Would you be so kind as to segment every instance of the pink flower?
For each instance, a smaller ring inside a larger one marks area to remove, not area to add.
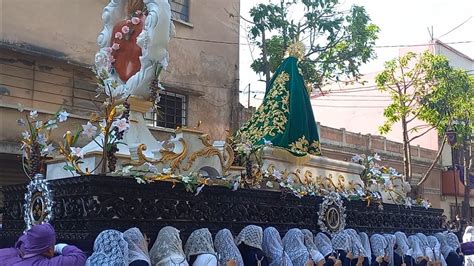
[[[104,50],[105,52],[110,53],[112,52],[112,48],[110,47],[105,47]]]
[[[137,17],[133,17],[131,20],[132,24],[136,25],[140,23],[140,19]]]
[[[116,32],[115,34],[115,38],[121,40],[123,36],[121,32]]]
[[[128,24],[132,23],[131,22],[131,20],[129,19],[125,22]]]
[[[121,30],[124,34],[125,34],[129,33],[130,29],[128,26],[123,26]]]
[[[141,10],[137,10],[135,13],[137,14],[135,15],[139,15],[143,13],[142,12]]]
[[[119,132],[122,132],[128,129],[130,125],[129,124],[125,118],[122,118],[122,119],[114,121],[112,124],[112,126],[117,127]]]
[[[111,54],[108,59],[109,59],[110,63],[114,63],[115,61],[115,59]]]
[[[120,47],[121,46],[117,43],[113,43],[112,48],[114,50],[118,50]]]
[[[71,155],[75,156],[82,159],[84,158],[84,154],[80,147],[70,147],[71,151]]]

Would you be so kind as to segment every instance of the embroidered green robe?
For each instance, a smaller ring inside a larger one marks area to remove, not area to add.
[[[250,143],[255,146],[265,145],[265,141],[270,141],[273,146],[285,149],[297,156],[303,156],[308,154],[321,155],[319,136],[308,93],[302,76],[298,68],[298,63],[295,57],[290,56],[284,60],[276,70],[267,88],[263,102],[247,123],[236,133],[236,142]]]

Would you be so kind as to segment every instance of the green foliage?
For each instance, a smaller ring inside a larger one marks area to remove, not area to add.
[[[338,80],[342,77],[355,78],[359,77],[359,67],[376,56],[373,49],[379,28],[375,25],[370,23],[370,19],[363,7],[353,6],[347,11],[338,10],[339,0],[281,0],[279,4],[260,4],[252,8],[250,12],[253,24],[250,29],[250,39],[262,50],[262,54],[256,59],[251,66],[256,73],[261,73],[269,77],[283,59],[287,48],[294,40],[302,40],[307,47],[304,61],[300,61],[300,68],[306,81],[321,87],[325,81]],[[290,18],[294,8],[300,10],[304,9],[303,16],[298,22]]]
[[[379,89],[390,93],[393,102],[384,110],[385,122],[379,129],[382,134],[389,132],[395,122],[405,122],[409,134],[418,133],[422,134],[432,129],[436,129],[443,136],[448,128],[455,128],[461,135],[472,134],[472,120],[474,112],[473,106],[474,92],[474,84],[465,71],[451,67],[447,58],[426,51],[421,56],[411,53],[396,59],[386,62],[384,71],[377,75],[376,82]],[[408,126],[415,118],[427,124],[423,126]],[[412,140],[420,135],[415,135],[408,140]]]

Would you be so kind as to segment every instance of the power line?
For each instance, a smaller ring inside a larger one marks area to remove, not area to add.
[[[338,94],[334,95],[329,95],[327,96],[333,97],[347,97],[364,98],[391,98],[391,96],[379,95],[347,95]],[[325,95],[321,97],[321,98],[325,96],[327,95]]]
[[[312,106],[316,107],[320,107],[327,108],[325,107],[332,108],[360,108],[375,109],[386,108],[387,106],[355,106],[342,106],[326,105],[312,104]]]
[[[322,98],[316,98],[318,99],[314,99],[314,101],[320,100],[321,101],[333,101],[350,102],[360,101],[373,102],[388,102],[393,101],[389,99],[383,100],[385,99],[334,99],[326,98],[328,99]]]
[[[231,42],[214,40],[202,39],[191,38],[185,37],[175,36],[174,38],[182,40],[201,42],[212,43],[220,44],[233,45],[246,45],[250,46],[256,44],[248,44],[237,42]],[[431,45],[433,44],[431,43],[426,43],[424,44],[406,44],[386,45],[377,45],[373,47],[375,48],[394,48],[413,47]],[[473,43],[474,41],[458,41],[454,42],[447,42],[444,44],[458,44]],[[309,45],[308,47],[305,48],[309,48]]]
[[[404,44],[392,45],[382,45],[374,46],[374,48],[395,48],[412,47],[425,46],[429,45],[433,45],[433,43],[428,43],[424,44],[410,44],[402,45]],[[455,42],[447,42],[444,44],[458,44],[473,43],[474,41],[459,41]]]
[[[454,31],[466,23],[471,19],[474,17],[472,16],[470,17],[460,24],[452,29],[446,33],[444,34],[439,37],[438,38],[438,39],[443,37]]]

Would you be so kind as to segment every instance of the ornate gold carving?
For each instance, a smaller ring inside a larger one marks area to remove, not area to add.
[[[304,178],[305,176],[305,180],[309,183],[307,184],[314,184],[314,182],[313,175],[311,171],[307,170],[305,173]]]
[[[224,159],[219,149],[215,148],[210,142],[210,136],[207,134],[202,134],[199,138],[202,142],[205,147],[200,150],[193,153],[189,156],[187,164],[183,169],[185,171],[189,170],[192,166],[192,165],[197,158],[202,157],[208,158],[212,156],[218,156],[219,159],[222,167],[224,164]]]
[[[179,169],[179,166],[182,160],[186,157],[188,148],[187,145],[186,141],[180,137],[179,141],[182,145],[182,150],[180,153],[176,153],[172,151],[166,150],[164,149],[160,150],[160,154],[162,155],[161,162],[164,163],[171,161],[169,166],[173,169]]]
[[[225,152],[224,155],[225,165],[223,165],[223,175],[225,175],[232,165],[235,158],[234,153],[234,151],[230,143],[226,139],[226,142],[224,148]]]
[[[137,148],[137,152],[138,160],[136,161],[131,161],[130,164],[135,166],[139,166],[144,164],[148,162],[149,163],[153,164],[160,163],[160,160],[154,160],[148,159],[144,153],[147,149],[147,146],[144,144],[140,144]]]
[[[160,152],[162,156],[159,160],[154,160],[147,158],[143,151],[147,151],[147,147],[145,144],[141,144],[137,147],[137,151],[138,161],[131,161],[130,164],[135,166],[139,166],[148,163],[153,164],[166,163],[170,161],[170,166],[173,170],[178,168],[182,160],[186,157],[187,153],[187,144],[184,139],[180,138],[179,140],[182,144],[183,147],[181,152],[176,153],[170,150],[165,149],[161,149]]]
[[[329,174],[329,177],[325,177],[325,179],[328,183],[330,185],[326,188],[330,189],[331,188],[335,190],[333,191],[337,191],[337,187],[334,183],[332,179],[333,175],[332,177],[332,174]]]
[[[340,191],[344,191],[345,189],[345,180],[344,176],[340,175],[338,177],[338,185],[337,189]]]

